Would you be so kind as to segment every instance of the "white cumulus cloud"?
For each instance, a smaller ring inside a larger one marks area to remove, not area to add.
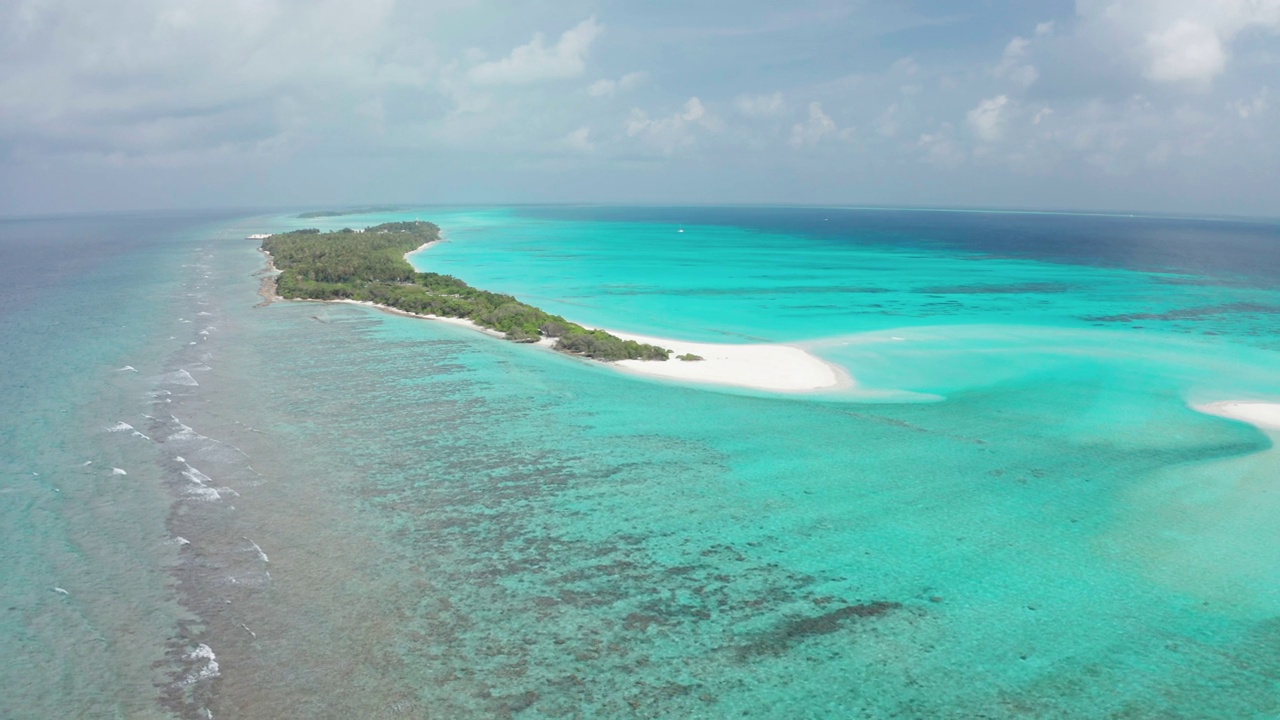
[[[699,128],[713,132],[720,130],[720,122],[707,111],[701,100],[695,96],[687,101],[681,111],[667,117],[653,118],[640,109],[634,109],[626,124],[627,136],[635,138],[640,138],[667,153],[671,153],[680,147],[692,145],[695,141],[694,130]]]
[[[1086,26],[1099,33],[1106,46],[1133,48],[1143,75],[1149,80],[1165,83],[1188,83],[1206,86],[1225,73],[1230,62],[1232,46],[1241,35],[1251,30],[1280,32],[1280,0],[1078,0],[1077,9]]]
[[[1022,37],[1015,37],[1005,47],[1001,61],[993,70],[994,74],[999,77],[1008,79],[1023,88],[1031,87],[1039,78],[1039,70],[1027,61],[1031,41]]]
[[[1269,108],[1268,95],[1268,88],[1262,88],[1253,98],[1237,100],[1233,103],[1228,103],[1228,110],[1234,111],[1240,119],[1247,119],[1251,117],[1255,117],[1265,112]]]
[[[876,127],[879,133],[886,137],[893,137],[897,135],[900,128],[899,116],[900,110],[898,103],[891,103],[879,117],[876,122]]]
[[[852,138],[854,132],[852,128],[840,129],[837,124],[824,110],[820,102],[814,101],[809,104],[809,116],[806,122],[794,124],[789,144],[795,147],[814,146],[823,139],[829,137],[845,140]]]
[[[563,140],[565,145],[574,150],[581,152],[591,152],[595,147],[590,138],[590,128],[587,126],[583,126],[569,133]]]
[[[916,144],[924,161],[940,167],[953,168],[963,163],[965,159],[965,154],[956,144],[953,139],[951,126],[944,124],[936,133],[922,133]]]
[[[1010,99],[1003,94],[995,97],[986,99],[980,102],[978,106],[968,112],[967,118],[970,128],[979,139],[985,142],[995,142],[1001,139],[1008,121],[1008,116],[1010,109]]]
[[[647,78],[647,74],[643,72],[633,72],[624,75],[616,80],[604,78],[598,80],[588,87],[587,93],[593,97],[609,97],[621,92],[626,92],[638,86]]]
[[[1213,28],[1188,20],[1180,20],[1165,29],[1149,33],[1146,37],[1145,48],[1150,59],[1145,74],[1153,80],[1170,82],[1185,81],[1208,82],[1225,70],[1227,63],[1227,54],[1222,38]]]
[[[470,69],[468,76],[471,81],[480,85],[525,84],[578,77],[585,72],[587,56],[593,43],[603,30],[603,26],[597,23],[594,18],[588,18],[562,34],[555,46],[547,46],[545,38],[541,33],[536,34],[530,42],[515,48],[504,59],[477,64]]]
[[[739,95],[735,101],[735,106],[742,115],[750,117],[774,116],[785,112],[786,108],[785,98],[781,92],[776,92],[770,95]]]

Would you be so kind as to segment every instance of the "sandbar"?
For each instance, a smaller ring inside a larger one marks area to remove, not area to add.
[[[1280,403],[1272,403],[1256,401],[1223,401],[1191,406],[1196,410],[1203,413],[1229,418],[1248,423],[1265,430],[1280,430]]]
[[[606,330],[620,338],[659,346],[673,351],[671,359],[664,361],[624,360],[611,362],[583,359],[633,374],[687,382],[720,385],[783,393],[809,392],[853,387],[853,380],[842,368],[822,360],[799,347],[783,344],[753,344],[699,343]],[[314,302],[336,302],[371,307],[393,314],[443,322],[481,332],[496,338],[506,338],[503,333],[479,325],[467,319],[414,313],[366,301],[340,299]],[[701,356],[704,360],[682,361],[675,357],[687,353]],[[552,349],[557,338],[543,338],[536,344]]]
[[[646,336],[606,329],[622,339],[652,344],[673,350],[672,359],[665,361],[622,360],[610,364],[626,372],[680,381],[731,386],[776,392],[797,393],[853,387],[853,379],[839,366],[827,362],[797,346],[778,343],[702,343]],[[676,357],[685,354],[699,355],[704,360],[682,361]]]

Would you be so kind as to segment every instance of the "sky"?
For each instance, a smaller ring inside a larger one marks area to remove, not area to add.
[[[139,209],[356,205],[367,203],[567,203],[692,204],[744,203],[1105,210],[1280,217],[1280,0],[929,0],[890,2],[822,0],[632,0],[6,0],[0,4],[0,215]]]

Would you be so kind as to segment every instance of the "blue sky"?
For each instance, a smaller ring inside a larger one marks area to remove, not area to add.
[[[1280,158],[1280,0],[1079,0],[1075,2],[755,2],[574,0],[398,2],[394,0],[120,0],[109,3],[63,0],[8,0],[0,10],[0,214],[111,209],[350,204],[373,202],[480,203],[539,202],[868,204],[1132,210],[1277,216]]]

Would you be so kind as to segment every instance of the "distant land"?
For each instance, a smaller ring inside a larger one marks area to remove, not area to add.
[[[369,214],[383,212],[397,212],[404,208],[397,206],[371,206],[369,207],[358,208],[343,210],[331,210],[304,212],[295,217],[299,219],[307,219],[333,217],[338,217],[350,215]]]
[[[454,276],[417,272],[405,256],[439,240],[439,227],[426,221],[388,223],[357,230],[347,228],[332,232],[307,229],[272,235],[263,240],[262,247],[280,273],[275,279],[275,293],[286,299],[364,302],[416,315],[463,319],[518,343],[543,342],[560,351],[603,361],[634,360],[668,361],[671,351],[655,345],[623,339],[600,329],[589,329],[517,300],[513,296],[476,289]]]

